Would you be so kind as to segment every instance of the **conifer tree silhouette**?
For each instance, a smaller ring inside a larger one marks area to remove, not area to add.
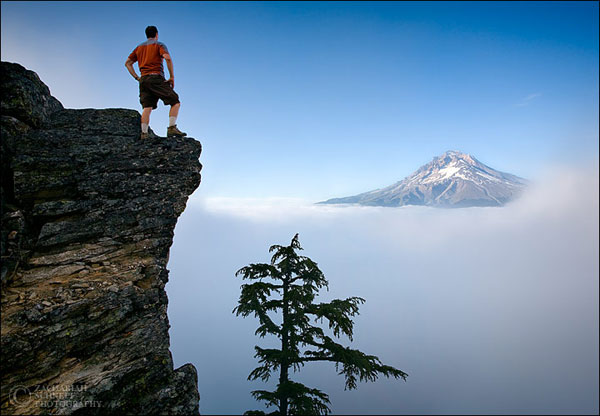
[[[232,311],[238,316],[246,317],[253,314],[261,323],[254,333],[262,338],[268,335],[276,336],[281,342],[281,349],[264,349],[255,345],[255,356],[261,364],[250,373],[248,380],[269,380],[273,372],[279,371],[279,383],[274,391],[256,390],[251,393],[255,399],[266,402],[267,407],[274,406],[279,409],[271,414],[285,415],[330,414],[328,394],[289,379],[290,369],[297,372],[305,363],[319,361],[334,362],[339,375],[345,376],[345,389],[355,389],[358,381],[375,381],[380,374],[389,377],[406,379],[406,373],[393,367],[382,364],[378,357],[340,345],[321,328],[310,324],[325,321],[335,337],[346,336],[352,341],[353,333],[352,317],[358,314],[358,305],[366,302],[361,297],[352,297],[342,300],[336,299],[326,303],[314,303],[315,296],[322,287],[328,288],[328,283],[317,264],[308,257],[298,255],[297,251],[302,250],[296,233],[289,246],[272,245],[268,252],[274,252],[270,264],[251,264],[237,271],[236,275],[254,282],[242,285],[238,306]],[[282,319],[279,325],[274,322],[270,315],[280,314]],[[265,414],[261,411],[248,411],[247,415]]]

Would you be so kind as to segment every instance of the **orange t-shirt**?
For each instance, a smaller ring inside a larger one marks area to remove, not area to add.
[[[154,39],[150,39],[145,42],[137,46],[129,56],[129,59],[134,62],[138,62],[140,70],[142,76],[155,73],[158,73],[164,76],[163,62],[163,54],[169,54],[166,45]]]

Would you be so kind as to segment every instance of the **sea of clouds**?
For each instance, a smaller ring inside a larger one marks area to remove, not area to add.
[[[344,391],[344,382],[330,362],[308,365],[293,378],[329,393],[334,414],[544,413],[598,413],[598,276],[599,272],[598,165],[586,168],[556,167],[537,178],[522,198],[502,208],[439,209],[423,207],[388,208],[314,205],[311,201],[276,198],[261,199],[203,198],[202,187],[192,196],[177,225],[169,266],[171,273],[168,285],[171,349],[177,366],[191,361],[198,370],[201,414],[237,414],[265,407],[251,398],[249,391],[273,386],[245,380],[255,365],[253,345],[275,345],[272,340],[255,337],[256,319],[236,317],[231,313],[239,297],[241,281],[234,276],[236,270],[252,262],[269,262],[268,246],[288,243],[297,232],[305,254],[317,262],[329,281],[331,289],[320,296],[321,300],[359,296],[367,299],[355,321],[355,340],[341,342],[373,355],[409,374],[408,381],[381,379],[374,383],[361,383],[356,391]]]

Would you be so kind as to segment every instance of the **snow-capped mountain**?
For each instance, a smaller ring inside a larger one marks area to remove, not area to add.
[[[518,196],[527,184],[526,180],[517,176],[495,170],[485,165],[470,155],[456,151],[449,151],[434,159],[403,180],[388,187],[348,197],[330,199],[320,204],[354,204],[378,206],[424,205],[442,207],[501,206]]]

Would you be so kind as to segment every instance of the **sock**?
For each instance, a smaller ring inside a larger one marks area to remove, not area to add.
[[[149,125],[144,123],[141,123],[141,128],[143,133],[148,133],[148,129]]]
[[[173,117],[174,116],[170,116],[169,119],[169,127],[177,125],[176,124],[176,122],[177,116]]]

